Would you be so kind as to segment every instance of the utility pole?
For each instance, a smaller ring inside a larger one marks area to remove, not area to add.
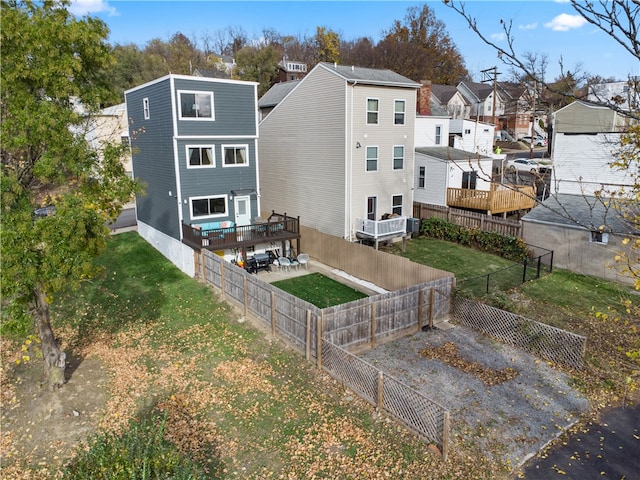
[[[497,129],[496,112],[497,86],[497,77],[498,75],[497,66],[480,71],[483,75],[483,83],[489,82],[493,82],[492,120],[492,122],[494,125],[494,135],[493,142],[495,145],[495,129]],[[493,77],[490,76],[490,72],[493,72]]]
[[[535,123],[536,117],[535,119],[536,108],[537,86],[537,80],[534,80],[533,97],[532,104],[531,133],[530,152],[529,158],[533,160],[533,153],[535,133]]]

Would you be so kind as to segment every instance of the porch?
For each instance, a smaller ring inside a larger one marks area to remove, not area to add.
[[[534,187],[529,185],[514,185],[507,188],[496,183],[492,183],[490,190],[480,190],[457,188],[447,188],[446,206],[487,212],[489,214],[509,213],[508,212],[534,208],[536,202],[536,192]]]
[[[406,238],[406,233],[407,217],[403,216],[399,216],[380,220],[375,220],[356,218],[356,237],[360,239],[373,240],[377,251],[379,242],[401,237]]]
[[[219,228],[211,228],[211,223],[194,224],[182,224],[183,237],[182,242],[199,251],[203,249],[214,251],[233,249],[237,249],[245,252],[247,248],[262,244],[281,244],[281,252],[285,251],[285,245],[287,241],[296,241],[296,251],[300,252],[300,240],[299,217],[292,217],[285,214],[272,213],[266,221],[257,221],[249,225],[238,226],[230,222],[220,222]],[[244,254],[242,258],[248,258]]]

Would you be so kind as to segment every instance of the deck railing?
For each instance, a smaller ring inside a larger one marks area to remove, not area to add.
[[[533,208],[536,203],[536,193],[533,186],[518,186],[514,189],[510,188],[501,189],[493,188],[490,190],[480,190],[457,188],[447,188],[447,206],[484,211],[494,214]]]
[[[373,220],[357,218],[356,221],[356,232],[371,238],[376,238],[394,235],[404,234],[406,230],[407,217],[402,216],[400,217],[395,217],[383,220]]]
[[[272,218],[264,222],[258,222],[248,225],[203,230],[198,224],[182,224],[183,240],[186,243],[195,247],[211,250],[222,250],[232,248],[239,248],[264,243],[270,243],[300,237],[299,218],[273,213]]]

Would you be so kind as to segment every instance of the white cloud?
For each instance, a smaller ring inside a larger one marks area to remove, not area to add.
[[[533,30],[537,28],[538,24],[539,23],[535,22],[534,23],[523,25],[519,25],[518,29],[519,28],[521,30]]]
[[[492,40],[497,41],[501,41],[505,40],[506,36],[507,35],[503,32],[498,33],[492,34],[491,33],[490,37]]]
[[[560,14],[553,19],[549,22],[545,24],[545,27],[550,28],[555,31],[568,31],[575,28],[579,28],[588,22],[582,16],[578,15]]]
[[[80,16],[105,12],[110,16],[117,16],[118,14],[116,8],[109,5],[107,1],[101,0],[72,0],[68,10],[71,13],[77,16]]]

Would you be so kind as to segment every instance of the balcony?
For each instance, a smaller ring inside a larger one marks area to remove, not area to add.
[[[490,215],[534,208],[536,202],[536,192],[534,186],[520,185],[515,185],[508,188],[502,187],[498,184],[492,182],[490,190],[479,190],[456,188],[447,188],[447,206],[486,212]]]
[[[384,241],[400,237],[404,237],[406,233],[407,217],[400,216],[381,220],[373,220],[358,218],[356,220],[356,237],[362,239],[373,240],[377,251],[379,241]]]
[[[273,212],[267,221],[253,223],[249,225],[238,226],[234,225],[226,228],[209,228],[203,229],[202,226],[207,227],[211,224],[182,224],[183,242],[193,248],[198,250],[205,249],[213,251],[232,249],[242,249],[261,244],[269,244],[279,242],[283,243],[289,240],[297,240],[299,249],[300,232],[299,227],[299,217],[293,217]]]

